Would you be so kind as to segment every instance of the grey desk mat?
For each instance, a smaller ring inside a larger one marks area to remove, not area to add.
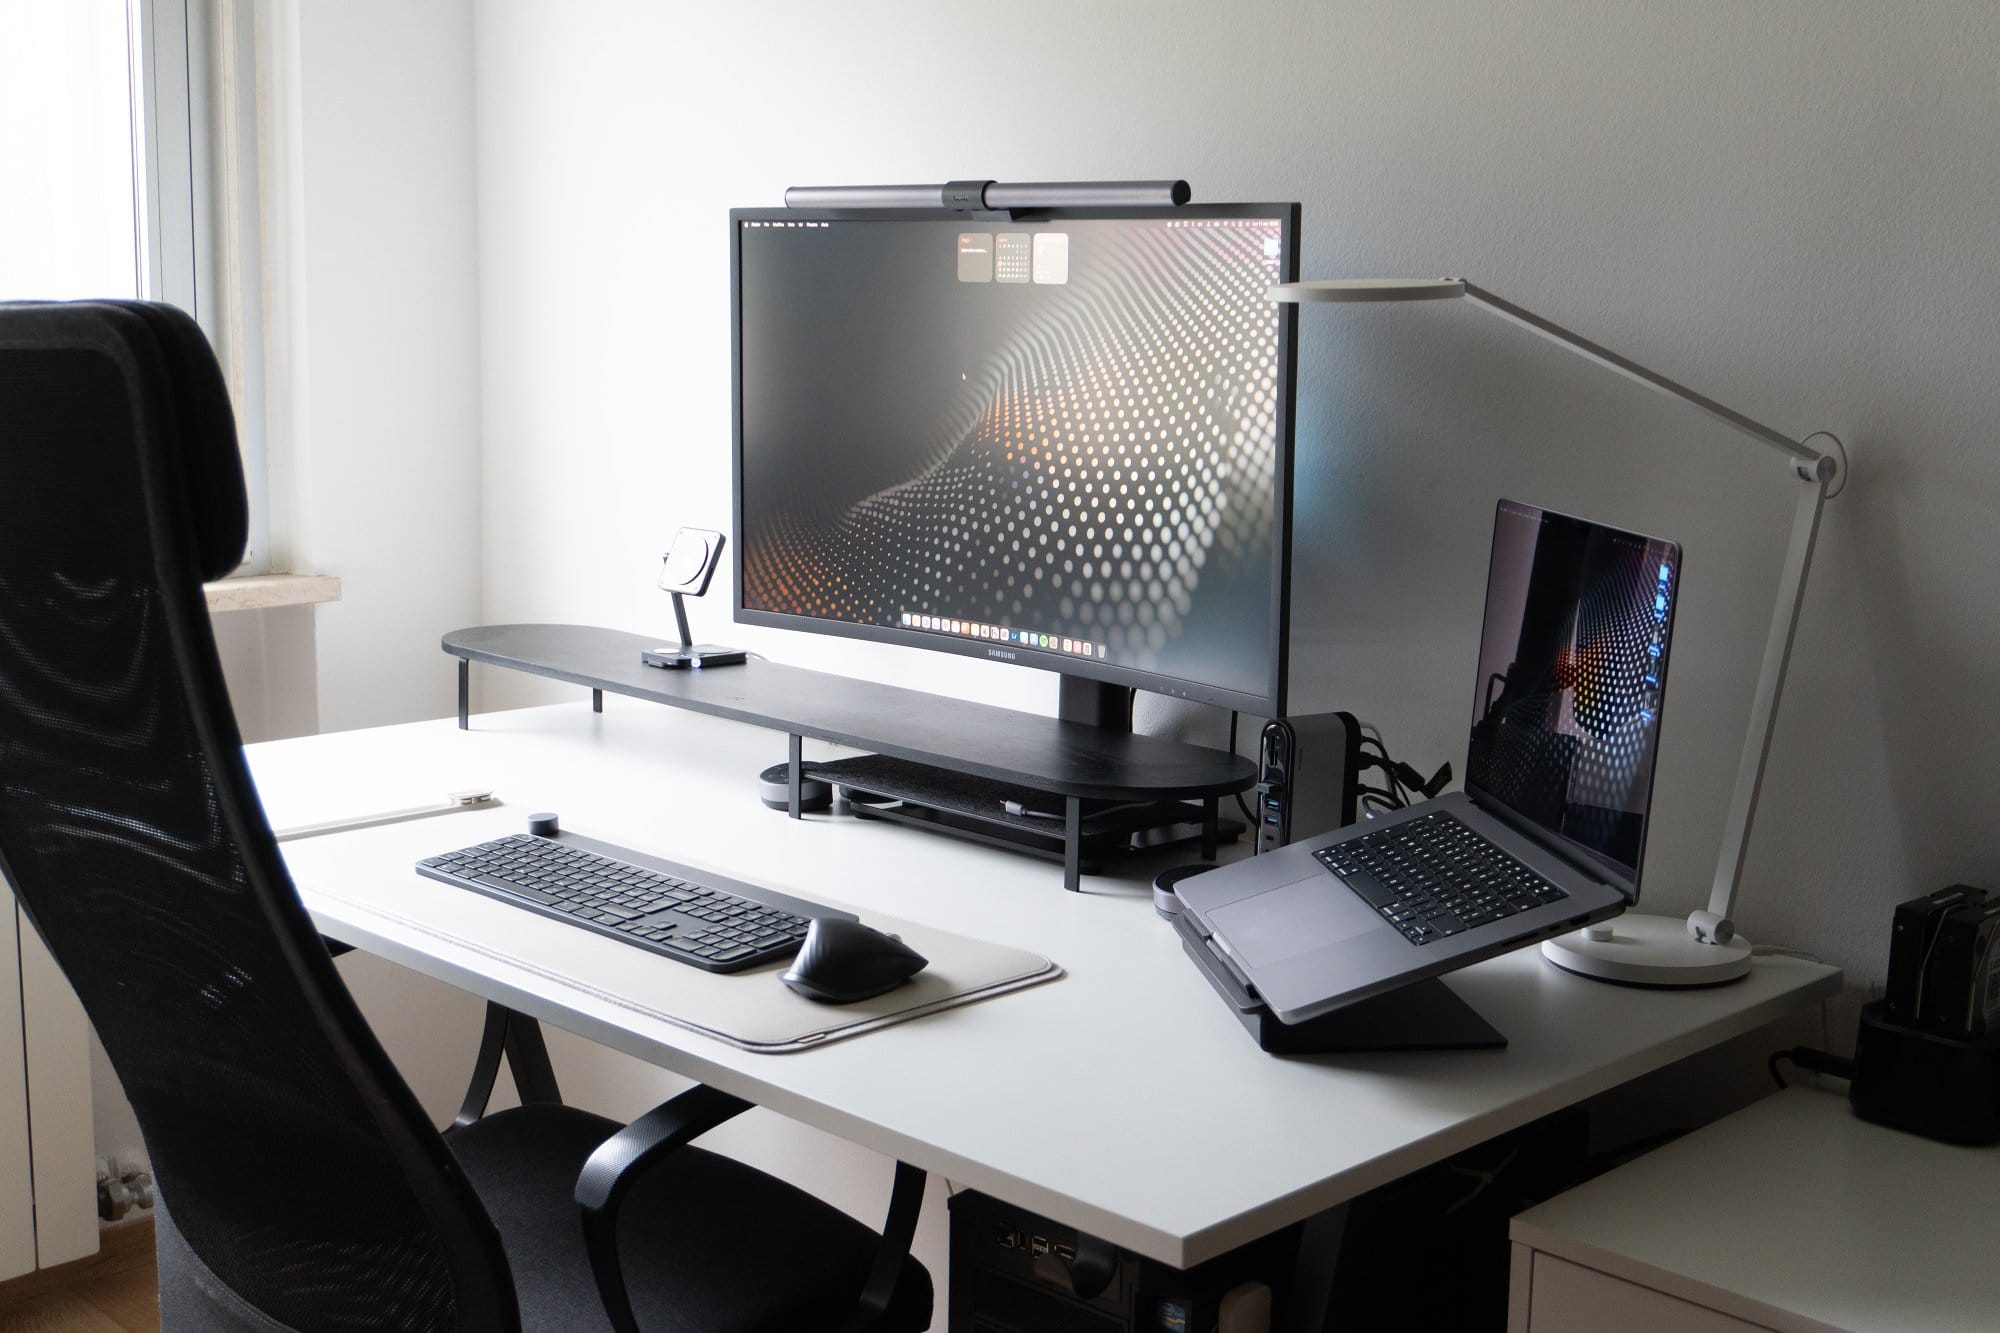
[[[853,1005],[827,1006],[801,997],[777,981],[783,963],[734,974],[714,974],[417,874],[411,867],[420,858],[518,830],[519,811],[496,811],[337,832],[286,843],[282,850],[296,880],[313,894],[409,931],[418,932],[648,1018],[714,1038],[743,1050],[774,1054],[801,1051],[1062,977],[1062,968],[1043,956],[876,913],[858,913],[868,925],[896,934],[931,962],[905,986]],[[827,908],[854,910],[816,895]]]

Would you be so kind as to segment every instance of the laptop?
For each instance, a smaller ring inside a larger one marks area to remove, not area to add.
[[[1284,1023],[1297,1023],[1415,982],[1614,916],[1637,903],[1681,554],[1678,545],[1504,499],[1497,507],[1463,790],[1181,881],[1179,929],[1190,949],[1205,951]]]

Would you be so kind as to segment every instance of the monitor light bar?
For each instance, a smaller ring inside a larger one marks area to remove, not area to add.
[[[1010,184],[991,181],[958,181],[929,185],[796,186],[786,189],[783,202],[789,208],[856,209],[941,209],[968,211],[1074,207],[1155,207],[1184,205],[1192,199],[1189,185],[1183,180],[1164,181],[1060,182]]]

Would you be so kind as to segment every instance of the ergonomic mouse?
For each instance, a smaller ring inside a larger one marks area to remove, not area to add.
[[[814,918],[790,968],[780,978],[790,989],[815,1001],[831,1004],[855,1003],[896,988],[928,965],[928,960],[899,939],[847,918]]]

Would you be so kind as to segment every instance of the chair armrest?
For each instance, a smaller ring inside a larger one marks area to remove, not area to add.
[[[574,1196],[580,1209],[587,1251],[604,1310],[616,1333],[638,1333],[621,1269],[616,1238],[619,1211],[634,1184],[652,1162],[751,1108],[751,1103],[703,1085],[697,1085],[637,1119],[605,1141],[589,1157],[579,1175]]]
[[[855,1308],[840,1326],[837,1333],[866,1333],[877,1328],[893,1304],[914,1236],[926,1183],[926,1171],[897,1161],[889,1206],[879,1246]]]

